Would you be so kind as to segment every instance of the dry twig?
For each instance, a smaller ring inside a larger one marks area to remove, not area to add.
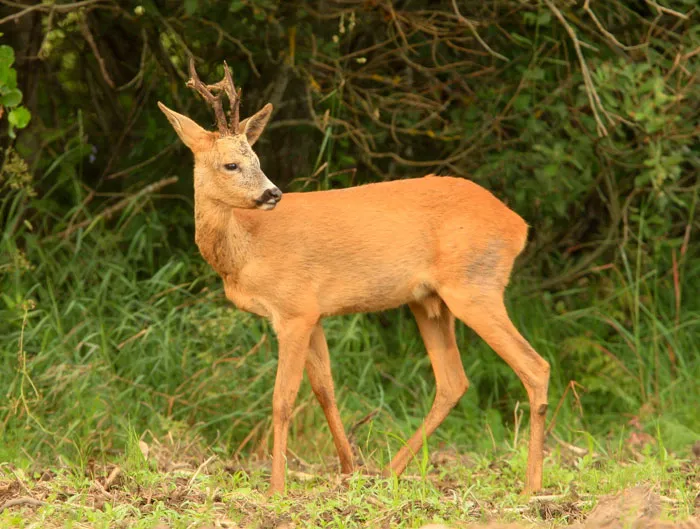
[[[569,24],[561,12],[551,0],[544,0],[545,3],[561,23],[569,35],[573,43],[580,65],[585,87],[597,127],[597,131],[600,136],[607,136],[608,132],[600,117],[598,110],[602,112],[611,124],[615,123],[605,110],[595,88],[586,62],[581,49],[581,44],[576,35],[575,31]]]
[[[622,44],[617,38],[604,27],[590,7],[591,0],[585,0],[583,8],[584,10],[591,18],[600,32],[614,44],[624,50],[630,51],[647,47],[647,43],[640,44],[631,46]]]
[[[29,497],[19,497],[7,501],[0,506],[0,513],[9,508],[14,506],[23,505],[42,506],[46,504],[44,501],[39,500]]]
[[[509,59],[502,55],[496,52],[483,40],[477,31],[473,23],[468,19],[462,15],[458,8],[456,0],[452,0],[453,10],[454,8],[455,13],[460,21],[469,28],[472,33],[477,40],[491,55],[504,61],[509,62]]]
[[[80,31],[90,47],[98,63],[100,70],[105,81],[111,89],[115,89],[115,85],[110,76],[106,68],[105,62],[99,51],[98,47],[90,30],[85,14],[79,17],[79,23]]]
[[[65,4],[43,3],[39,3],[28,7],[18,12],[0,19],[0,25],[20,18],[25,15],[37,10],[53,12],[68,12],[80,8],[82,8],[94,5],[104,1],[105,0],[87,0]]]
[[[667,14],[686,20],[689,18],[688,15],[664,6],[663,6],[652,0],[646,0],[646,3],[652,6],[656,9],[659,14],[663,13]]]

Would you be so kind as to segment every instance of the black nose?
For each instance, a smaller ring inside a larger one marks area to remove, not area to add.
[[[279,189],[275,187],[275,188],[266,189],[257,201],[261,203],[265,203],[274,201],[276,203],[280,201],[282,197],[282,193]]]

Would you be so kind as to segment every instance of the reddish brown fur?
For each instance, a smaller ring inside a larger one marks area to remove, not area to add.
[[[196,242],[203,256],[222,277],[227,297],[242,309],[269,318],[281,344],[273,402],[274,438],[271,492],[284,490],[284,465],[289,421],[304,369],[327,418],[344,473],[353,469],[352,453],[341,422],[334,395],[328,351],[320,320],[329,315],[385,310],[408,303],[415,316],[433,366],[437,388],[434,404],[424,423],[393,459],[387,473],[401,473],[427,437],[436,429],[468,387],[454,335],[455,315],[475,330],[514,369],[525,385],[531,405],[531,431],[526,489],[532,491],[541,488],[544,432],[549,366],[513,327],[502,301],[514,261],[525,245],[528,225],[488,191],[467,179],[430,176],[422,178],[380,183],[340,190],[305,193],[288,193],[272,211],[254,210],[256,197],[272,185],[259,168],[256,156],[248,146],[256,142],[272,110],[269,105],[240,125],[238,135],[224,137],[205,131],[192,121],[160,105],[180,137],[195,154],[195,196]],[[235,175],[223,171],[222,165],[234,161],[240,166]]]

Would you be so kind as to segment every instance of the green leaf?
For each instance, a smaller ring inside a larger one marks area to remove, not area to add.
[[[9,123],[13,126],[20,129],[26,127],[31,119],[31,115],[28,109],[22,106],[20,106],[10,111],[8,118]]]
[[[7,45],[0,45],[0,64],[3,64],[7,66],[11,66],[14,62],[15,56],[13,48]]]
[[[559,171],[559,165],[557,164],[548,164],[544,166],[543,171],[544,175],[550,178],[552,178],[558,175]]]
[[[522,16],[525,23],[529,25],[533,25],[536,23],[537,17],[535,13],[529,12],[525,12]]]
[[[16,71],[7,64],[0,62],[0,89],[15,88],[16,86]],[[8,90],[3,90],[3,93],[7,91]]]
[[[516,111],[522,111],[530,108],[532,99],[530,94],[524,93],[526,94],[521,94],[516,97],[513,103],[513,106]]]
[[[511,36],[514,40],[520,44],[524,44],[525,45],[530,46],[532,45],[532,41],[526,37],[523,36],[512,31]]]
[[[535,67],[529,69],[524,72],[524,78],[530,80],[543,80],[545,77],[545,70],[539,67]]]
[[[229,8],[229,12],[234,13],[239,11],[245,7],[245,3],[241,0],[233,0],[230,4]]]
[[[21,103],[22,99],[22,93],[17,89],[11,89],[5,94],[0,99],[0,104],[6,107],[15,107]]]
[[[547,25],[550,23],[551,19],[551,13],[549,10],[545,10],[541,12],[540,12],[537,17],[537,23],[541,25]]]
[[[197,11],[198,7],[198,0],[184,0],[184,7],[186,14],[191,16],[192,15]]]

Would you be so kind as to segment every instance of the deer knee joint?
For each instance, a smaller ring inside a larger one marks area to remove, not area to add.
[[[550,364],[546,360],[542,359],[542,370],[546,378],[549,379],[550,373]]]
[[[545,403],[539,406],[537,410],[538,415],[542,416],[546,415],[547,409],[548,409],[548,405],[549,404]]]
[[[286,401],[273,403],[273,418],[277,421],[284,423],[289,422],[291,415],[291,405]]]
[[[439,389],[435,400],[448,406],[451,408],[456,405],[467,390],[469,385],[468,381],[466,378],[459,383],[444,389]]]
[[[318,389],[314,388],[314,393],[320,405],[324,408],[331,403],[331,396],[329,392],[324,388]]]
[[[460,390],[460,397],[464,395],[467,391],[469,389],[470,385],[468,378],[465,375],[462,380],[462,384]]]
[[[464,395],[469,388],[470,383],[466,376],[463,372],[458,373],[458,380],[455,381],[451,388],[451,392],[455,397],[455,403]]]

